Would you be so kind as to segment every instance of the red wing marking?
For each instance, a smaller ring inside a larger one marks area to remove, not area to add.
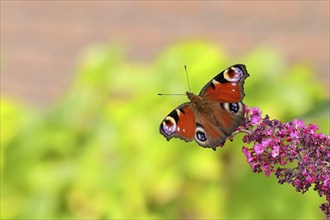
[[[177,133],[186,139],[193,139],[195,134],[195,125],[196,121],[195,118],[195,114],[193,110],[192,110],[190,106],[186,106],[182,108],[182,109],[184,113],[183,113],[179,111],[179,118],[177,124]]]
[[[241,99],[242,94],[241,94],[239,85],[238,83],[234,83],[229,82],[222,84],[223,83],[219,83],[215,84],[215,90],[213,87],[209,86],[210,87],[206,89],[205,94],[210,100],[220,102],[229,102],[227,103],[239,102]]]

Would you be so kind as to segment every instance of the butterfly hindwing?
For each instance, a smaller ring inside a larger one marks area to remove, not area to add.
[[[231,133],[235,131],[237,127],[241,125],[244,121],[244,107],[242,102],[237,103],[229,103],[222,104],[216,103],[212,108],[212,112],[209,114],[197,114],[196,120],[195,139],[196,142],[203,147],[206,147],[214,149],[218,146],[222,145],[226,141],[227,137],[231,135]]]

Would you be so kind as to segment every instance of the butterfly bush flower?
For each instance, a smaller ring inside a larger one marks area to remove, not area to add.
[[[270,120],[268,116],[262,117],[262,112],[257,108],[253,108],[249,109],[245,107],[245,124],[238,129],[247,133],[243,138],[243,142],[249,144],[253,144],[253,148],[243,146],[242,150],[246,157],[253,171],[258,173],[263,172],[268,176],[273,172],[277,178],[280,184],[287,183],[291,184],[299,192],[305,193],[312,186],[315,191],[317,191],[320,197],[324,196],[328,201],[320,206],[321,210],[325,213],[328,219],[330,220],[330,136],[321,133],[317,133],[318,126],[311,124],[306,126],[303,121],[295,119],[291,122],[283,123],[278,120]]]

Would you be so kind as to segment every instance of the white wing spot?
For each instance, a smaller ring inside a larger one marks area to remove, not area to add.
[[[213,78],[212,83],[215,85],[220,83],[214,79]]]

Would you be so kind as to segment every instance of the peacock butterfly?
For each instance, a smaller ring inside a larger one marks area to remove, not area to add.
[[[249,75],[244,64],[236,64],[222,71],[203,87],[198,96],[190,92],[185,92],[190,102],[183,103],[166,116],[160,125],[160,132],[168,141],[174,137],[179,138],[187,142],[194,140],[202,147],[216,149],[216,147],[222,145],[231,134],[236,130],[238,126],[242,125],[244,121],[244,105],[242,101],[245,95],[243,86],[245,80]]]

